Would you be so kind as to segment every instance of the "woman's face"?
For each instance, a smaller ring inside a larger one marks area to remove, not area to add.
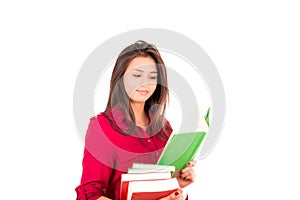
[[[145,57],[141,56],[134,58],[129,64],[125,72],[124,77],[124,86],[127,94],[130,98],[131,101],[137,103],[145,103],[145,102],[154,92],[156,88],[157,84],[157,68],[154,59],[149,56]]]

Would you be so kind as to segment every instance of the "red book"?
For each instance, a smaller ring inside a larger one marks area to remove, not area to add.
[[[135,181],[129,182],[127,200],[157,200],[161,198],[165,197],[176,191],[179,187],[179,186],[178,182],[176,178],[169,178],[171,179],[155,180]]]
[[[171,177],[171,176],[170,172],[152,172],[150,173],[142,173],[134,174],[136,173],[128,174],[122,174],[121,179],[121,187],[120,200],[127,200],[129,182],[133,181],[152,180],[170,179]]]

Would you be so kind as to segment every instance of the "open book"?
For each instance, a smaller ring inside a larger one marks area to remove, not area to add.
[[[168,140],[168,141],[157,163],[159,165],[166,165],[175,166],[176,170],[180,170],[185,168],[187,163],[192,160],[193,160],[206,134],[206,132],[192,132],[188,133],[173,133]]]
[[[202,112],[203,116],[199,118],[199,125],[197,129],[202,131],[195,132],[183,133],[173,133],[168,140],[167,144],[166,144],[162,153],[157,163],[159,165],[166,165],[175,166],[176,170],[180,170],[186,167],[186,165],[189,161],[193,160],[205,138],[207,132],[208,132],[210,125],[210,108],[208,108],[205,114]]]

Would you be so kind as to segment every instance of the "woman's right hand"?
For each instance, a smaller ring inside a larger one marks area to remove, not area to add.
[[[179,189],[172,193],[170,195],[160,199],[158,200],[181,200],[182,198],[182,193],[183,191],[180,187]]]

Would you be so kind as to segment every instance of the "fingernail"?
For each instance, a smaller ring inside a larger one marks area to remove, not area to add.
[[[188,165],[189,166],[192,164],[189,162]]]
[[[175,193],[175,196],[179,195],[179,192],[177,190]]]

